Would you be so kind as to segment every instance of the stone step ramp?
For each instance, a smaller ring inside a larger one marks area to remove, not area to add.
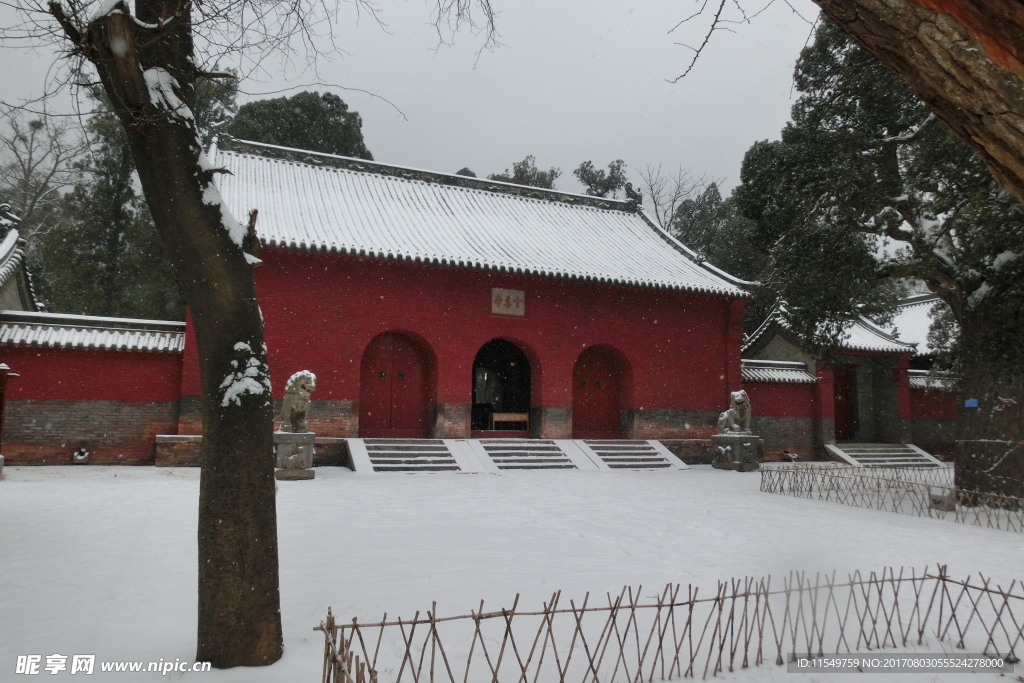
[[[444,440],[436,439],[402,439],[368,438],[366,439],[348,439],[349,450],[355,470],[365,472],[420,472],[461,471],[460,466]]]
[[[686,465],[657,441],[651,440],[602,440],[589,439],[581,441],[583,445],[610,469],[642,470],[659,469],[689,469]]]
[[[518,439],[510,438],[478,439],[424,439],[348,438],[347,443],[355,472],[366,473],[463,472],[468,473],[497,473],[518,470],[677,470],[690,468],[658,442],[641,440]]]
[[[912,444],[847,444],[827,444],[826,448],[835,460],[851,465],[863,467],[921,467],[925,468],[944,467],[943,463],[930,454]]]

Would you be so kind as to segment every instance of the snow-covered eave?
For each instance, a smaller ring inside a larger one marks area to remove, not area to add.
[[[403,261],[416,264],[475,269],[520,275],[559,278],[608,284],[681,291],[733,298],[750,298],[750,293],[743,290],[731,288],[716,288],[687,285],[669,281],[606,277],[592,274],[548,269],[515,267],[478,260],[471,260],[403,253],[385,252],[333,245],[328,246],[287,241],[271,238],[266,241],[265,246],[287,249],[337,254],[365,258]]]
[[[842,347],[850,350],[895,353],[904,353],[915,354],[917,347],[916,343],[903,342],[888,332],[865,316],[861,315],[853,324],[862,324],[872,333],[884,339],[884,343],[872,345],[856,345],[845,340]]]
[[[4,283],[13,275],[24,260],[23,242],[20,238],[17,230],[12,228],[8,232],[4,239],[0,244],[0,284]]]
[[[816,384],[817,378],[808,371],[806,364],[802,362],[746,359],[741,359],[741,373],[743,382],[748,383],[810,384]]]
[[[696,252],[667,232],[640,207],[637,212],[646,223],[653,230],[666,242],[693,262],[711,273],[715,276],[724,280],[742,292],[741,298],[752,298],[751,290],[761,285],[756,281],[747,281],[732,275],[701,258]]]
[[[0,311],[0,346],[88,350],[169,353],[180,354],[184,349],[185,334],[183,322],[100,317],[19,311]]]
[[[917,344],[904,342],[899,340],[869,319],[864,316],[859,316],[857,320],[853,321],[852,325],[862,324],[873,334],[883,338],[883,342],[876,344],[859,344],[853,343],[848,339],[841,342],[840,349],[863,352],[909,354],[915,355],[917,351]],[[757,329],[746,338],[741,346],[741,352],[745,353],[756,346],[773,332],[783,333],[789,331],[790,327],[783,314],[781,304],[777,304]],[[795,339],[789,340],[796,343]]]
[[[776,328],[783,330],[788,330],[789,328],[787,323],[782,315],[780,305],[774,307],[755,331],[748,335],[741,345],[741,352],[746,352],[753,347],[770,331]]]

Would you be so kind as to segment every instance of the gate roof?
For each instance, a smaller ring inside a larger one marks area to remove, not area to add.
[[[747,283],[718,270],[658,227],[635,203],[566,193],[493,181],[391,166],[368,161],[228,139],[210,150],[209,164],[231,171],[218,176],[217,185],[228,208],[242,221],[251,209],[259,209],[257,231],[264,245],[326,251],[386,258],[699,292],[732,297],[748,297]]]

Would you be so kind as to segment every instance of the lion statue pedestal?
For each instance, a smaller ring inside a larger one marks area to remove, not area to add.
[[[754,471],[759,469],[759,462],[763,453],[763,440],[752,434],[750,429],[751,409],[750,400],[744,390],[730,393],[730,408],[721,413],[718,422],[720,433],[711,437],[714,453],[712,464],[715,468],[739,471]]]
[[[314,374],[308,371],[300,371],[291,376],[286,384],[281,420],[281,428],[273,434],[277,469],[274,476],[279,480],[302,480],[315,478],[315,472],[312,468],[315,451],[315,433],[308,431],[307,413],[311,402],[311,393],[316,387],[316,379]]]

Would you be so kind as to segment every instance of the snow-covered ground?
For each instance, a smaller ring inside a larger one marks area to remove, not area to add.
[[[511,472],[502,476],[453,474],[359,475],[341,468],[319,468],[314,481],[278,482],[278,500],[282,605],[286,652],[273,667],[166,676],[226,682],[319,681],[323,645],[321,634],[313,631],[331,605],[340,619],[374,620],[383,614],[409,616],[437,601],[439,616],[467,613],[485,599],[490,607],[508,606],[518,591],[523,607],[539,606],[557,588],[567,598],[643,584],[654,592],[668,582],[691,583],[712,589],[719,578],[772,575],[780,577],[792,570],[833,572],[947,564],[954,578],[982,572],[1004,584],[1024,576],[1024,535],[762,493],[757,473],[734,473],[699,466],[684,472]],[[13,674],[19,654],[97,654],[97,660],[189,660],[195,655],[198,469],[88,467],[6,467],[0,486],[0,681],[34,679]],[[770,666],[726,678],[737,680],[829,680],[826,675],[786,674],[784,669]],[[995,680],[994,675],[948,676],[914,674],[898,680]],[[154,680],[159,674],[100,674],[83,680]],[[897,679],[874,674],[874,683]]]

